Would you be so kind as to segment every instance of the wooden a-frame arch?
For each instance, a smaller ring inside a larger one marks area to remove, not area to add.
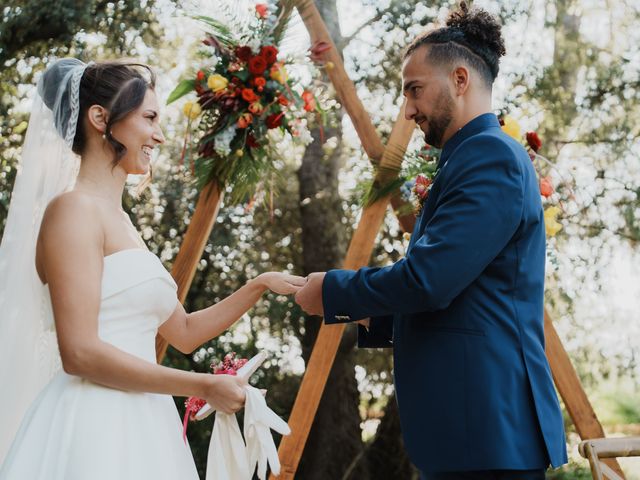
[[[318,10],[312,1],[300,0],[297,7],[313,42],[325,41],[333,47],[325,53],[325,59],[333,64],[333,68],[326,70],[341,102],[350,117],[368,157],[380,166],[377,180],[388,181],[393,171],[397,171],[415,126],[404,118],[404,105],[400,111],[386,147],[384,146],[359,98]],[[294,477],[344,330],[345,324],[329,325],[322,324],[320,329],[289,419],[292,434],[282,438],[279,449],[281,464],[281,474],[270,479],[290,480]],[[605,434],[599,422],[549,316],[545,308],[544,317],[546,352],[556,387],[581,439],[604,438]],[[184,302],[222,201],[222,193],[215,182],[211,182],[201,192],[192,218],[171,272],[178,286],[178,298]],[[349,246],[343,268],[356,269],[368,264],[377,234],[382,224],[388,205],[399,206],[399,199],[387,196],[364,209]],[[406,215],[397,217],[404,232],[413,231],[414,216]],[[156,340],[157,359],[160,363],[166,352],[167,342],[159,335]],[[615,459],[606,459],[607,464],[622,476],[622,471]]]

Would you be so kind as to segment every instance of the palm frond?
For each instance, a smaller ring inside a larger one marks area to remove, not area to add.
[[[194,15],[191,17],[205,24],[210,28],[209,34],[210,33],[223,45],[228,48],[232,48],[238,45],[238,40],[231,29],[223,23],[213,18],[202,15]]]

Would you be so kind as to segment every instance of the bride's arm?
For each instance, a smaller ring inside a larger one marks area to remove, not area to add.
[[[302,277],[276,272],[268,272],[260,275],[223,300],[207,308],[187,314],[182,305],[178,303],[173,314],[159,329],[160,334],[175,347],[185,353],[189,353],[205,342],[217,336],[228,328],[253,306],[267,289],[285,295],[296,293],[306,280]]]
[[[59,347],[64,371],[113,388],[127,390],[160,393],[182,396],[197,395],[205,399],[218,409],[229,412],[238,410],[244,402],[243,382],[237,377],[186,372],[158,365],[129,354],[100,339],[98,335],[98,317],[101,299],[101,283],[103,264],[103,233],[92,204],[81,196],[69,193],[55,199],[45,213],[38,243],[38,260],[39,270],[48,284],[51,296]]]

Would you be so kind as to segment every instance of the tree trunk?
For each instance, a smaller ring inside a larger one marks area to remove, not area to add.
[[[385,413],[377,430],[375,438],[366,448],[363,460],[367,463],[370,474],[369,479],[374,480],[400,479],[413,480],[419,477],[417,470],[410,461],[405,451],[401,433],[397,402],[392,394],[385,409]],[[349,478],[358,478],[354,476]]]

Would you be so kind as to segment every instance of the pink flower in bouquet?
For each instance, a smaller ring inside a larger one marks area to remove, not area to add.
[[[237,353],[233,352],[226,355],[223,360],[219,365],[214,363],[210,365],[214,375],[215,374],[220,374],[237,375],[237,371],[249,361],[245,358],[239,359],[235,359]],[[197,413],[207,402],[203,399],[193,396],[185,400],[185,414],[183,420],[183,439],[186,444],[186,436],[188,420],[194,420]]]
[[[256,4],[255,8],[256,10],[256,14],[257,14],[259,18],[266,18],[268,15],[268,8],[267,4],[261,3],[260,4]]]
[[[251,58],[248,63],[249,69],[252,75],[259,76],[257,75],[262,75],[267,68],[267,62],[264,57],[260,55],[256,55]]]

